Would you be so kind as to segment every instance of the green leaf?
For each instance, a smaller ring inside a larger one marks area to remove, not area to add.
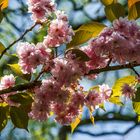
[[[24,79],[29,81],[31,77],[31,75],[29,74],[23,74],[19,65],[17,64],[7,64],[15,74],[16,74]]]
[[[0,55],[5,49],[4,45],[0,42]]]
[[[128,19],[133,20],[131,19],[136,19],[140,17],[140,2],[138,2],[134,4],[130,7],[128,17]]]
[[[2,131],[2,129],[6,126],[8,119],[8,115],[9,107],[7,106],[0,106],[0,131]]]
[[[120,17],[124,17],[125,15],[125,9],[121,4],[117,3],[113,4],[115,3],[112,4],[105,7],[105,12],[106,16],[108,19],[109,20],[112,22],[114,20],[119,18]]]
[[[102,3],[106,6],[112,4],[113,2],[116,3],[118,1],[116,0],[101,0]]]
[[[90,119],[93,125],[94,125],[94,117],[92,113],[93,113],[94,109],[91,107],[89,107]]]
[[[115,96],[117,97],[113,97],[109,98],[109,102],[110,102],[117,105],[123,106],[123,105],[122,101],[121,101],[119,96]]]
[[[98,92],[99,92],[99,85],[97,85],[92,87],[88,90],[90,91],[94,90]]]
[[[0,11],[0,24],[3,18],[3,14],[1,10]]]
[[[121,78],[116,81],[112,89],[113,91],[112,95],[110,96],[115,97],[115,96],[120,97],[122,94],[122,88],[124,84],[127,84],[131,86],[132,85],[136,85],[138,81],[137,80],[135,76],[128,76]]]
[[[138,122],[140,122],[140,86],[139,89],[138,87],[135,95],[135,98],[132,99],[133,108],[134,110],[138,116]]]
[[[104,106],[104,103],[100,104],[99,103],[99,108],[103,110],[103,111],[107,111],[106,110]]]
[[[86,42],[90,39],[99,35],[99,34],[106,26],[103,24],[96,22],[89,22],[91,23],[87,23],[81,26],[79,29],[75,31],[75,35],[73,36],[72,40],[67,46],[67,48],[70,48],[78,46]]]
[[[15,127],[22,128],[22,129],[26,129],[27,130],[29,118],[28,116],[28,112],[26,110],[24,106],[19,106],[21,107],[11,107],[10,110],[10,116],[13,123]]]
[[[11,100],[16,103],[18,103],[22,105],[27,105],[32,103],[33,101],[33,100],[29,93],[19,93],[17,94],[11,95],[9,96],[10,100]]]
[[[82,51],[78,49],[68,49],[66,52],[66,54],[69,52],[75,55],[78,60],[85,61],[89,61],[90,59],[87,54]]]
[[[0,54],[5,50],[5,46],[0,42]],[[5,55],[9,55],[6,51]]]

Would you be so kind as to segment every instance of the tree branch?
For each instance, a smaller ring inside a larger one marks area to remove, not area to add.
[[[0,91],[0,95],[7,93],[18,91],[22,91],[25,90],[30,89],[36,86],[40,86],[41,84],[41,82],[40,81],[36,81],[34,82],[28,83],[17,85],[13,87],[8,88]]]
[[[117,70],[125,69],[130,68],[131,70],[133,66],[134,67],[140,66],[140,64],[127,64],[123,65],[111,66],[108,66],[104,68],[92,70],[86,75],[93,74],[98,74],[102,72],[112,71]],[[17,85],[13,87],[6,89],[0,91],[0,94],[11,93],[9,92],[20,91],[25,90],[29,88],[34,88],[32,87],[37,86],[38,83],[41,83],[39,82],[34,83],[36,82],[31,82],[33,83],[29,83],[18,85]]]
[[[129,133],[138,126],[140,125],[140,123],[139,123],[137,124],[136,124],[125,131],[123,132],[111,131],[113,132],[105,132],[97,134],[91,133],[89,131],[75,130],[75,133],[86,134],[94,137],[98,137],[108,135],[115,135],[124,136],[128,134]]]
[[[134,67],[140,66],[140,64],[135,63],[133,64],[128,64],[122,65],[112,66],[108,66],[104,68],[92,70],[86,75],[94,74],[98,74],[102,72],[113,71],[117,70],[128,69],[128,68],[132,69]]]
[[[73,133],[74,134],[80,133],[82,134],[86,134],[94,137],[98,137],[108,135],[116,135],[123,136],[127,134],[132,130],[139,125],[140,125],[140,123],[138,123],[137,118],[137,116],[123,115],[118,113],[112,112],[107,112],[106,114],[102,115],[95,115],[95,122],[101,121],[106,122],[119,121],[123,122],[122,121],[127,123],[128,122],[134,122],[135,124],[131,127],[125,131],[123,132],[119,132],[115,131],[111,132],[105,132],[94,134],[96,133],[91,133],[88,131],[83,131],[79,129],[78,128],[78,127],[77,127]],[[71,133],[71,127],[69,126],[62,126],[59,132],[59,134],[62,134],[60,135],[59,136],[59,140],[65,140],[66,136],[64,139],[64,135],[65,136],[69,133]],[[91,124],[91,120],[89,119],[85,119],[83,120],[82,120],[78,126],[79,126],[79,127],[82,126]],[[108,117],[109,114],[113,114],[113,117],[112,118]]]
[[[11,43],[8,47],[4,49],[0,56],[0,60],[6,52],[15,44],[19,41],[23,39],[26,34],[31,31],[32,31],[33,28],[37,25],[42,24],[40,22],[36,22],[36,23],[24,32],[18,39]]]

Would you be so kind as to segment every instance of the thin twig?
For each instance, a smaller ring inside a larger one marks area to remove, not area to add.
[[[98,74],[102,72],[113,71],[117,70],[128,69],[128,68],[132,69],[132,67],[135,67],[140,66],[140,64],[134,63],[135,64],[130,64],[120,65],[112,66],[108,66],[104,68],[92,70],[86,75],[93,74]]]
[[[44,71],[45,70],[41,71],[35,79],[34,81],[37,81],[44,72]]]
[[[19,41],[23,39],[26,34],[31,31],[32,31],[35,26],[41,24],[40,22],[36,22],[36,23],[24,32],[18,39],[11,43],[8,47],[4,49],[0,56],[0,60],[6,52],[15,44]]]
[[[140,76],[138,72],[136,71],[134,67],[130,68],[133,70],[138,77]]]

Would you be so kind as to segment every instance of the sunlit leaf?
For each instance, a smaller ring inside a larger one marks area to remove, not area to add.
[[[122,106],[123,105],[122,101],[121,101],[119,96],[115,96],[117,97],[113,97],[109,98],[109,102],[113,103],[114,104]]]
[[[0,11],[0,24],[3,18],[3,14],[1,10]]]
[[[124,17],[125,15],[125,10],[124,8],[121,4],[117,3],[113,4],[115,3],[112,4],[105,7],[105,12],[106,16],[108,19],[109,20],[112,22],[114,20],[119,18],[120,17]]]
[[[128,0],[128,7],[130,8],[136,3],[140,1],[140,0]]]
[[[66,54],[69,52],[75,55],[75,56],[78,60],[85,61],[89,61],[90,59],[87,54],[82,51],[78,49],[68,49],[66,52]]]
[[[93,113],[94,109],[91,107],[89,107],[90,119],[93,125],[94,125],[94,118]]]
[[[26,80],[30,80],[31,76],[30,74],[23,74],[19,65],[17,64],[8,64],[8,65],[14,73]]]
[[[5,50],[5,46],[0,42],[0,54]]]
[[[116,3],[118,1],[116,0],[101,0],[101,1],[105,6],[109,5],[113,3]]]
[[[6,126],[8,119],[8,115],[9,107],[7,106],[0,106],[0,131]]]
[[[135,76],[128,76],[121,78],[116,81],[112,89],[113,90],[112,97],[118,96],[119,98],[122,94],[122,88],[124,84],[132,85],[136,85],[138,81],[137,80]]]
[[[50,111],[49,115],[52,116],[54,115],[54,112]]]
[[[89,22],[91,23],[87,23],[83,25],[77,30],[76,29],[75,34],[72,39],[72,40],[67,46],[67,48],[70,48],[78,46],[86,42],[92,38],[98,36],[101,31],[106,27],[105,25],[97,22]]]
[[[138,122],[140,122],[140,86],[139,89],[138,87],[134,98],[132,99],[133,107],[134,110],[138,116]]]
[[[92,87],[88,90],[90,91],[95,90],[95,91],[99,91],[99,86],[97,85]]]
[[[10,116],[13,123],[15,127],[22,128],[22,129],[26,129],[27,130],[28,123],[29,117],[28,116],[28,112],[26,112],[26,108],[25,110],[24,106],[19,106],[21,107],[11,107],[10,110]]]
[[[2,10],[8,7],[8,2],[10,1],[6,0],[0,0],[0,5],[1,5],[0,9]]]
[[[140,114],[138,117],[138,122],[140,122]]]
[[[76,127],[77,127],[81,120],[82,116],[82,114],[81,114],[70,124],[71,128],[71,132],[73,133]]]
[[[128,18],[131,19],[136,19],[140,17],[140,1],[136,3],[131,6],[129,10]]]
[[[104,105],[104,103],[103,103],[99,105],[99,108],[103,110],[104,111],[106,111]]]

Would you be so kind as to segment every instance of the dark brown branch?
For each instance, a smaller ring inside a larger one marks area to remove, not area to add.
[[[131,70],[133,66],[134,67],[140,66],[140,64],[126,64],[124,65],[110,66],[104,67],[106,68],[96,69],[91,71],[86,75],[93,74],[98,74],[102,72],[112,71],[117,70],[125,69],[130,68]],[[11,88],[5,89],[0,91],[0,94],[10,93],[11,92],[24,90],[28,89],[28,85],[30,89],[32,85],[32,87],[33,87],[35,83],[29,83],[27,84],[19,85]]]
[[[23,39],[26,34],[31,31],[32,31],[35,26],[41,24],[40,22],[36,22],[35,24],[28,29],[16,40],[12,43],[6,48],[5,49],[2,53],[1,52],[0,59],[1,59],[6,52],[15,44],[19,41]]]
[[[139,73],[135,70],[136,69],[132,67],[131,69],[133,70],[135,74],[139,77]]]
[[[139,64],[133,63],[135,64],[128,64],[122,65],[112,66],[108,66],[104,68],[92,70],[86,75],[93,74],[98,74],[102,72],[113,71],[117,70],[128,69],[128,68],[132,69],[132,67],[135,67],[140,66],[140,64]]]
[[[36,81],[34,82],[23,84],[17,85],[13,87],[6,89],[0,91],[0,95],[7,93],[18,91],[23,91],[24,90],[31,89],[36,86],[40,86],[41,84],[41,82],[40,81]]]

